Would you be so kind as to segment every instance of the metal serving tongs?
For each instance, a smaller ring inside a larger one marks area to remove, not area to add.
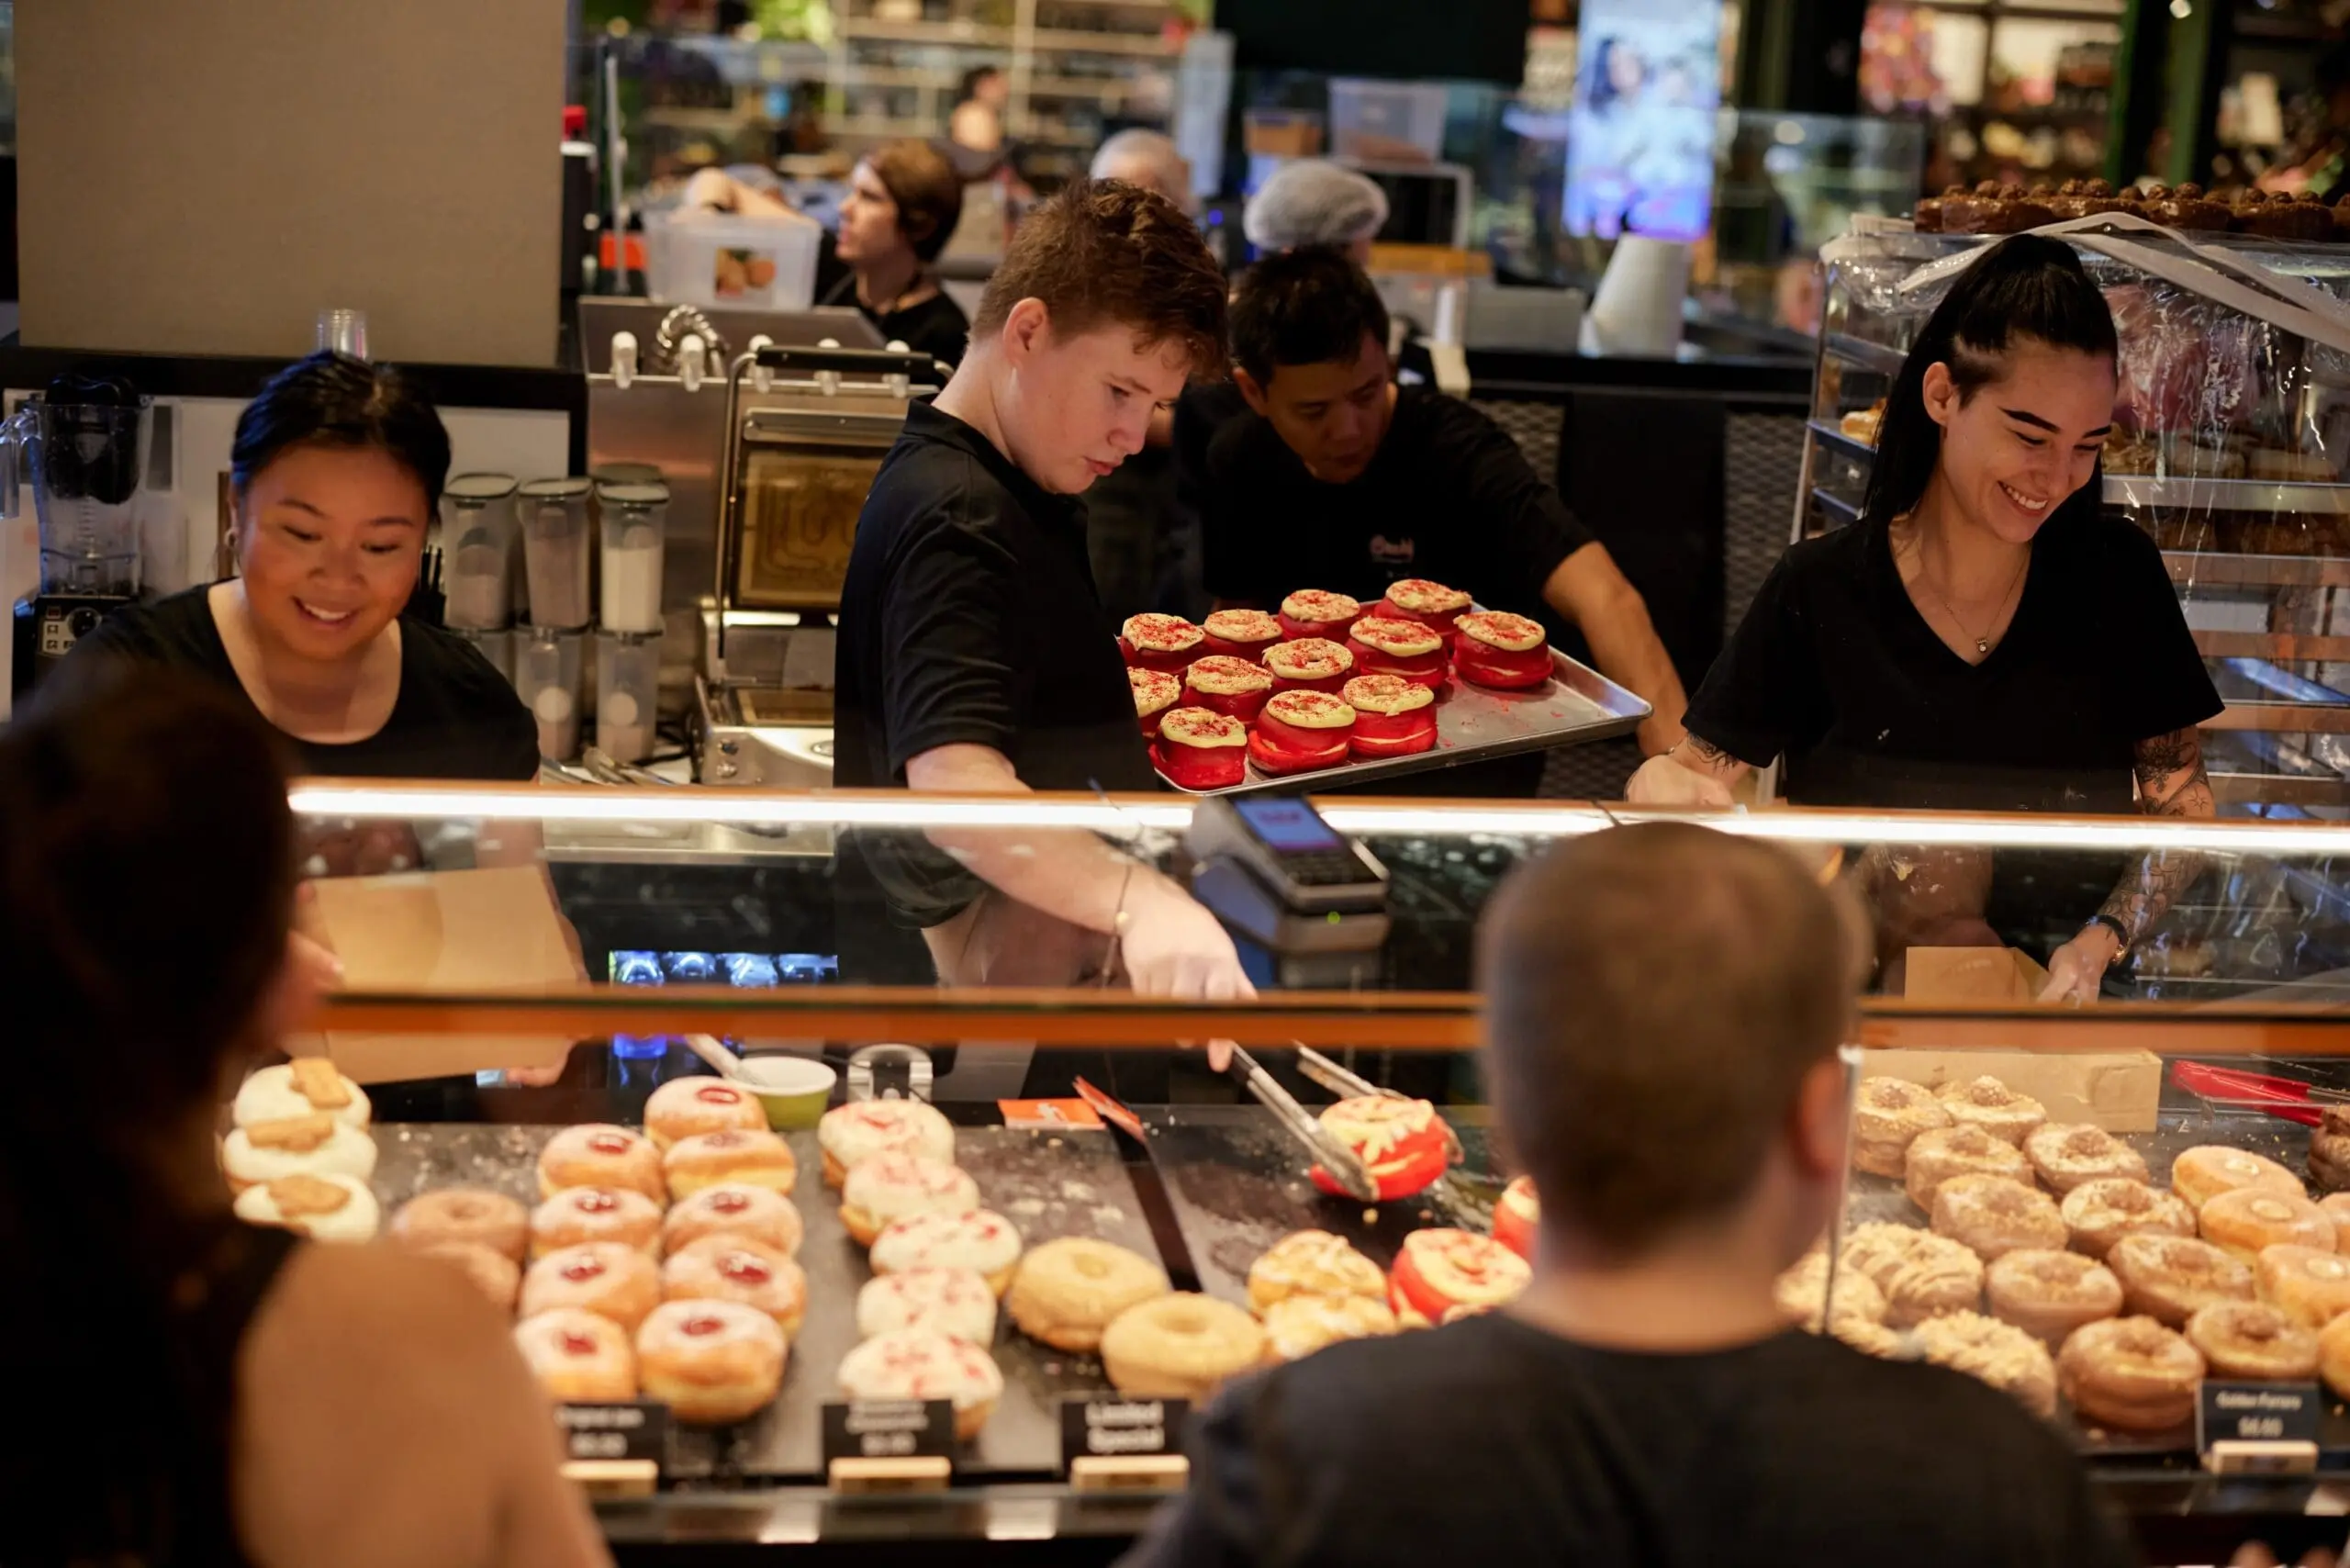
[[[1340,1097],[1373,1097],[1407,1101],[1414,1097],[1369,1081],[1313,1048],[1299,1044],[1297,1051],[1301,1070],[1312,1081]],[[1431,1187],[1440,1189],[1446,1200],[1456,1209],[1472,1215],[1490,1216],[1492,1204],[1460,1179],[1456,1170],[1466,1160],[1465,1149],[1452,1126],[1440,1115],[1437,1118],[1445,1134],[1449,1167]]]
[[[1330,1135],[1310,1113],[1241,1047],[1234,1046],[1228,1074],[1237,1077],[1251,1094],[1274,1114],[1286,1130],[1307,1148],[1339,1188],[1349,1196],[1369,1204],[1379,1202],[1376,1183],[1356,1153]]]

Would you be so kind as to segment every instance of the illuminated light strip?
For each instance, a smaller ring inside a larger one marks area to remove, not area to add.
[[[1837,810],[1681,811],[1567,804],[1507,808],[1331,801],[1319,808],[1333,829],[1354,835],[1474,834],[1535,839],[1581,835],[1621,823],[1682,821],[1724,832],[1780,842],[1946,847],[2138,850],[2166,848],[2282,857],[2334,856],[2350,850],[2350,830],[2337,825],[2157,817],[2056,818],[2030,815],[1898,813]],[[1074,829],[1110,833],[1142,828],[1181,832],[1191,823],[1193,804],[1182,799],[1119,803],[1079,798],[800,794],[778,795],[721,788],[443,788],[298,783],[288,791],[291,807],[302,816],[469,819],[613,823]]]

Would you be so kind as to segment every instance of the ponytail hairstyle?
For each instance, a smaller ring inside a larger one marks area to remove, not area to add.
[[[284,964],[295,884],[294,831],[275,744],[255,715],[207,681],[153,666],[75,660],[0,737],[0,983],[12,1058],[36,1074],[0,1098],[0,1377],[47,1428],[12,1461],[8,1560],[59,1562],[174,1562],[225,1506],[194,1478],[222,1473],[223,1369],[199,1365],[182,1343],[189,1272],[218,1240],[225,1215],[191,1214],[183,1181],[167,1168],[171,1140],[198,1137]]]
[[[2021,233],[1989,246],[1958,278],[1927,320],[1888,392],[1862,514],[1865,523],[1881,528],[1913,510],[1924,496],[1941,459],[1942,431],[1924,405],[1923,378],[1932,364],[1944,364],[1964,401],[2003,374],[2006,354],[2020,339],[2117,361],[2118,342],[2110,309],[2073,249],[2059,241]],[[2051,517],[2095,513],[2102,504],[2101,458],[2089,481]]]

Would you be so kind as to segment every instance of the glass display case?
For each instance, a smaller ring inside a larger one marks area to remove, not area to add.
[[[1181,1465],[1074,1465],[1062,1407],[1120,1398],[1102,1361],[1024,1334],[1017,1279],[988,1343],[1001,1383],[976,1433],[872,1467],[827,1423],[874,1269],[852,1227],[866,1216],[822,1174],[839,1150],[820,1113],[879,1098],[926,1098],[944,1117],[970,1192],[1028,1253],[1060,1238],[1120,1248],[1153,1283],[1246,1306],[1250,1267],[1286,1234],[1309,1228],[1343,1236],[1382,1271],[1427,1228],[1494,1233],[1504,1183],[1478,1075],[1471,956],[1477,916],[1510,869],[1561,839],[1672,814],[1589,804],[1336,800],[1253,829],[1259,850],[1312,840],[1320,872],[1292,877],[1237,836],[1226,804],[1164,797],[992,797],[302,783],[293,798],[309,841],[311,931],[341,952],[348,978],[299,1049],[325,1052],[374,1095],[375,1190],[387,1215],[420,1193],[464,1184],[537,1204],[547,1145],[570,1126],[659,1126],[681,1081],[731,1102],[711,1113],[781,1134],[806,1298],[776,1395],[749,1418],[716,1426],[669,1421],[648,1449],[618,1443],[601,1406],[571,1417],[606,1530],[632,1562],[755,1542],[924,1543],[979,1556],[1052,1538],[1075,1560],[1110,1561],[1181,1473]],[[1878,936],[1853,1076],[1903,1078],[1963,1097],[1986,1076],[2037,1102],[2048,1123],[2104,1126],[2165,1187],[2170,1161],[2189,1146],[2220,1145],[2272,1159],[2310,1195],[2336,1184],[2305,1123],[2350,1091],[2350,935],[2338,910],[2350,830],[2318,822],[1970,816],[1763,809],[1696,817],[1721,831],[1774,841],[1861,898]],[[2331,1395],[2314,1474],[2225,1482],[2199,1471],[2191,1432],[2092,1433],[2062,1400],[2045,1402],[2151,1546],[2281,1529],[2328,1478],[2350,1480],[2350,1421]],[[1215,907],[1259,985],[1255,999],[1201,1003],[1134,994],[1117,945],[1160,877]],[[2192,885],[2090,1007],[2039,1004],[2034,965],[2148,855],[2189,864]],[[968,883],[978,902],[928,940],[890,917],[914,895],[910,865],[946,876],[1055,856],[1096,855],[1124,868],[1108,908],[1062,919]],[[1378,1202],[1346,1193],[1347,1119],[1324,1113],[1365,1091],[1427,1102],[1450,1146],[1432,1184]],[[1972,1368],[1962,1321],[1922,1335],[1878,1309],[1866,1348]],[[1896,1176],[1852,1176],[1849,1222],[1929,1228]],[[1183,1041],[1235,1039],[1258,1071],[1223,1074]],[[2192,1063],[2282,1081],[2232,1081]]]
[[[2205,748],[2222,810],[2336,814],[2350,800],[2343,737],[2350,729],[2343,589],[2350,585],[2344,400],[2350,380],[2343,299],[2350,282],[2350,248],[2199,235],[2193,247],[2162,232],[2073,237],[2113,310],[2121,347],[2120,405],[2099,470],[2104,499],[2155,536],[2227,711],[2205,729]],[[1842,526],[1859,517],[1884,398],[1958,259],[1990,241],[1985,236],[1917,233],[1900,220],[1863,221],[1828,249],[1824,327],[1796,522],[1796,538]]]

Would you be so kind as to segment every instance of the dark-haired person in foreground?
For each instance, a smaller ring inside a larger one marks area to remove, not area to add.
[[[610,1561],[580,1494],[560,1476],[552,1416],[498,1312],[457,1269],[381,1244],[320,1244],[235,1220],[215,1155],[215,1120],[243,1072],[309,1009],[306,979],[285,961],[298,850],[274,736],[224,682],[117,665],[44,689],[0,738],[0,982],[11,1053],[38,1068],[41,1090],[0,1097],[0,1380],[40,1423],[14,1444],[0,1480],[8,1564],[204,1564],[579,1568]]]
[[[1128,1561],[1128,1568],[1425,1568],[1430,1562],[1656,1568],[1898,1562],[1906,1568],[2112,1568],[2130,1561],[2090,1500],[2076,1460],[2056,1433],[1999,1391],[1934,1365],[1874,1361],[1834,1339],[1788,1329],[1774,1303],[1774,1280],[1811,1246],[1836,1214],[1849,1112],[1838,1047],[1852,1022],[1860,944],[1831,900],[1784,850],[1685,824],[1660,823],[1575,839],[1514,874],[1485,911],[1477,940],[1490,1098],[1542,1206],[1532,1285],[1509,1309],[1433,1330],[1340,1344],[1231,1388],[1195,1433],[1192,1487]]]
[[[914,405],[861,510],[842,597],[836,670],[836,783],[956,792],[1150,790],[1157,787],[1123,661],[1089,572],[1082,492],[1143,446],[1150,418],[1222,352],[1225,284],[1194,227],[1165,197],[1115,182],[1076,181],[1026,217],[984,292],[965,359],[934,403]],[[933,830],[859,834],[856,840],[893,924],[920,931],[938,979],[952,983],[1068,983],[1120,970],[1141,993],[1218,1001],[1253,994],[1223,927],[1176,882],[1084,831]],[[856,921],[854,864],[844,868],[843,919]]]
[[[1208,493],[1203,509],[1205,588],[1220,603],[1273,609],[1284,594],[1307,587],[1349,594],[1370,604],[1398,578],[1429,578],[1470,594],[1485,608],[1539,617],[1548,611],[1583,637],[1600,671],[1649,700],[1654,711],[1639,732],[1643,750],[1654,756],[1679,741],[1685,693],[1638,591],[1503,430],[1466,403],[1427,387],[1398,387],[1388,351],[1388,315],[1370,278],[1338,252],[1310,247],[1261,260],[1241,279],[1231,306],[1234,379],[1253,413],[1219,430],[1207,450]]]
[[[2154,542],[2125,518],[2102,510],[2100,449],[2114,421],[2117,336],[2107,302],[2067,244],[2020,235],[1983,252],[1931,314],[1889,391],[1861,520],[1791,548],[1774,569],[1690,707],[1686,741],[1635,775],[1629,799],[1654,803],[1721,802],[1743,774],[1785,756],[1784,795],[1796,804],[2209,816],[2216,811],[2197,728],[2222,710]],[[1905,945],[1994,946],[2051,933],[2049,999],[2091,1000],[2102,978],[2195,879],[2199,858],[2156,853],[2127,868],[1967,852],[1935,856],[1935,876],[1894,876],[1863,863],[1880,913],[1880,954],[1889,966]]]
[[[473,646],[440,627],[402,614],[418,582],[425,541],[451,462],[449,437],[435,409],[398,371],[321,350],[276,375],[241,414],[230,454],[237,576],[118,613],[76,644],[73,659],[125,657],[193,669],[243,698],[292,747],[305,773],[319,776],[532,780],[540,769],[535,724],[509,685]]]

